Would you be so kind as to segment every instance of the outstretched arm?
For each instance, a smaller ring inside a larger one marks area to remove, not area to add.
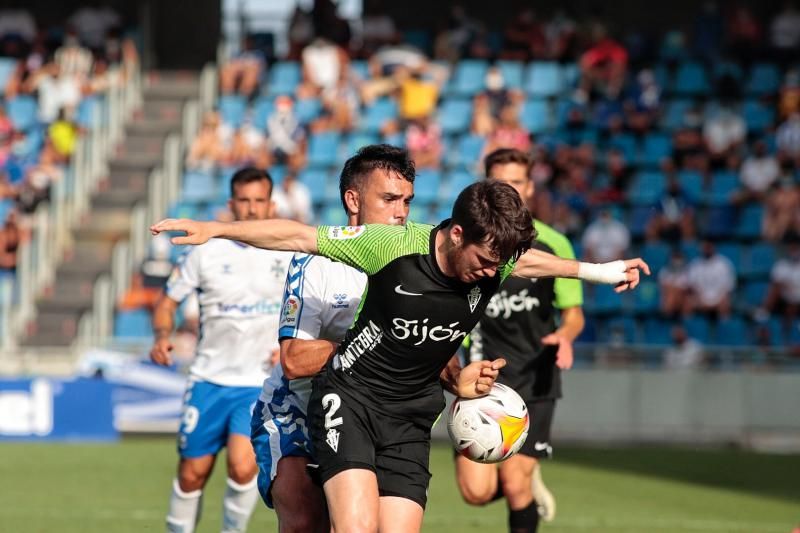
[[[314,254],[318,254],[316,228],[293,221],[280,219],[230,222],[202,222],[189,219],[165,219],[151,226],[150,230],[152,234],[156,235],[164,231],[179,231],[186,232],[185,236],[172,237],[171,242],[175,244],[189,244],[196,245],[205,243],[211,238],[220,238],[238,241],[257,247],[272,250],[293,251]]]
[[[617,293],[635,287],[639,284],[640,269],[649,275],[650,271],[649,266],[640,258],[616,261],[603,264],[579,262],[575,260],[561,258],[543,251],[535,249],[530,249],[518,260],[512,273],[516,277],[530,278],[551,277],[576,278],[595,283],[611,284],[616,286]]]

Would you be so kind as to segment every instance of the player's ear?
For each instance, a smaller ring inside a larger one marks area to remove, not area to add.
[[[455,224],[451,226],[449,234],[450,234],[450,238],[453,244],[457,247],[462,246],[463,242],[463,228],[459,224]]]
[[[347,208],[348,214],[357,215],[360,211],[360,196],[357,190],[353,189],[347,189],[344,194],[344,201]]]

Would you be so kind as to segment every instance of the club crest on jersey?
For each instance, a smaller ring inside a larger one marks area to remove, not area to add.
[[[471,313],[474,312],[482,296],[480,289],[477,285],[468,293],[468,301]]]
[[[338,453],[339,432],[335,428],[330,428],[327,433],[326,441],[333,451]]]
[[[333,226],[328,229],[328,238],[335,240],[345,240],[355,238],[361,235],[365,231],[365,226],[362,225],[358,226]]]

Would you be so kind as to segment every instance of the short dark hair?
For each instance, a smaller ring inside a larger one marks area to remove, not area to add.
[[[244,167],[234,173],[230,181],[230,197],[234,199],[235,193],[235,186],[265,180],[269,183],[270,189],[270,197],[273,187],[273,181],[268,171],[266,170],[253,167]]]
[[[366,177],[376,169],[396,172],[409,182],[414,183],[416,172],[414,163],[407,150],[387,144],[373,144],[360,148],[357,153],[346,161],[341,173],[339,186],[342,205],[347,211],[347,206],[345,202],[345,191],[354,189],[361,192],[364,186]]]
[[[489,243],[494,254],[503,262],[512,259],[516,260],[530,248],[536,235],[532,217],[516,190],[508,184],[492,180],[484,180],[472,184],[463,190],[457,198],[453,207],[451,224],[458,224],[463,228],[464,244]]]
[[[533,163],[533,159],[529,154],[520,150],[511,148],[500,148],[488,154],[484,161],[484,169],[485,177],[489,178],[492,167],[496,165],[513,164],[519,164],[525,167],[529,176]]]

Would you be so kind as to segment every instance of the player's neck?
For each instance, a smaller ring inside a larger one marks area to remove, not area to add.
[[[448,260],[453,244],[448,235],[447,228],[441,228],[436,233],[434,246],[435,250],[435,259],[439,268],[444,275],[450,277],[455,277],[456,275],[454,269]]]

